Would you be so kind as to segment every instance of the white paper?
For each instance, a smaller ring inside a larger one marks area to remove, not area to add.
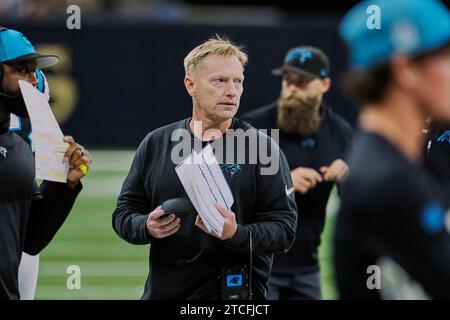
[[[63,141],[64,136],[56,120],[45,96],[37,90],[29,83],[19,79],[19,84],[30,119],[33,132],[33,142],[35,151],[36,173],[36,178],[51,181],[67,183],[67,176],[69,168],[69,164],[63,161],[65,153],[69,145]]]
[[[224,223],[224,217],[215,206],[217,202],[229,211],[234,201],[233,196],[228,184],[225,179],[218,163],[214,155],[211,145],[208,145],[198,153],[194,151],[176,167],[177,174],[187,194],[198,213],[202,219],[209,232],[214,232],[218,237],[222,235]]]

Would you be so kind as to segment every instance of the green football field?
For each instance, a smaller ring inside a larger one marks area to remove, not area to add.
[[[122,151],[96,150],[91,152],[94,160],[94,165],[90,173],[83,180],[84,188],[77,201],[69,217],[52,242],[41,254],[38,284],[36,294],[36,299],[140,299],[148,270],[148,255],[149,247],[129,244],[119,238],[112,229],[111,218],[122,183],[130,166],[134,151]],[[329,213],[325,231],[322,237],[322,243],[319,254],[322,270],[322,291],[324,299],[336,299],[330,253],[330,240],[336,202],[333,196],[328,207]],[[72,283],[71,273],[67,273],[69,266],[78,266],[81,272],[81,289],[68,289],[67,282]]]

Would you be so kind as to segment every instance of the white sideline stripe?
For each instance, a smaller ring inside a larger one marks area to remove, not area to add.
[[[67,277],[66,271],[68,266],[73,265],[78,265],[81,270],[81,278],[83,275],[90,276],[133,276],[141,276],[145,278],[148,273],[148,262],[146,261],[105,262],[89,262],[85,260],[84,261],[62,262],[49,262],[41,261],[39,276],[62,276]]]
[[[93,164],[92,169],[99,172],[106,171],[121,171],[128,172],[133,158],[136,150],[91,150],[87,149],[89,150],[93,160]]]
[[[146,252],[148,253],[148,246],[137,247],[130,250],[123,243],[119,243],[118,245],[113,242],[102,242],[97,244],[81,243],[74,241],[55,240],[48,249],[43,254],[47,253],[56,252],[60,252],[64,255],[72,255],[88,253],[93,253],[101,255],[108,253],[113,253],[117,256],[125,256],[131,253],[133,255]]]
[[[126,174],[122,177],[96,177],[91,179],[87,178],[83,181],[83,190],[81,195],[83,198],[116,197],[119,195],[124,180],[126,176]]]
[[[62,286],[50,285],[38,285],[36,295],[36,300],[47,300],[84,299],[92,299],[109,300],[113,299],[128,300],[138,300],[142,295],[144,286],[144,282],[139,286],[131,286],[127,285],[115,286],[88,285],[84,286],[81,282],[81,290],[68,290],[65,286],[65,282]]]

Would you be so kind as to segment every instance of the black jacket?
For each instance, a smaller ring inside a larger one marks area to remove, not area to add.
[[[80,182],[76,189],[72,189],[65,184],[45,181],[38,187],[35,182],[35,168],[33,155],[30,148],[19,136],[9,131],[9,119],[0,123],[0,258],[0,299],[19,299],[18,282],[18,271],[22,250],[32,255],[38,254],[49,243],[68,215],[81,188]]]
[[[147,234],[146,221],[149,213],[168,199],[187,196],[175,172],[176,163],[171,160],[172,148],[178,143],[170,140],[172,133],[178,129],[188,130],[190,139],[194,137],[188,128],[189,118],[150,132],[140,145],[137,151],[129,173],[123,185],[113,217],[113,227],[120,237],[133,244],[151,244],[149,262],[150,268],[143,299],[187,299],[208,282],[212,284],[207,290],[209,298],[214,298],[211,294],[218,289],[218,282],[210,280],[219,277],[221,266],[249,264],[249,233],[252,232],[253,252],[253,278],[252,282],[254,297],[261,299],[265,297],[267,292],[267,283],[274,253],[287,251],[294,240],[297,220],[295,200],[292,193],[288,196],[286,190],[292,187],[289,169],[283,154],[280,152],[278,173],[271,175],[261,175],[260,171],[263,166],[259,158],[256,164],[244,164],[228,163],[220,166],[231,189],[235,201],[231,209],[235,213],[238,224],[237,233],[230,240],[222,241],[208,235],[193,225],[189,237],[174,235],[161,239],[154,239]],[[265,143],[271,144],[273,141],[246,123],[237,119],[233,119],[232,129],[249,129]],[[202,252],[199,256],[190,263],[185,262]],[[226,135],[217,140],[226,139]],[[244,152],[248,152],[247,144]]]

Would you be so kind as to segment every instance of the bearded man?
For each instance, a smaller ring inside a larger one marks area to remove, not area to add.
[[[329,59],[320,49],[308,46],[303,46],[288,50],[283,67],[273,70],[273,74],[282,76],[282,86],[280,98],[276,102],[241,117],[258,129],[279,129],[279,144],[288,161],[291,171],[298,211],[298,224],[295,243],[287,253],[275,255],[272,273],[269,280],[269,299],[321,299],[320,272],[318,257],[318,248],[320,244],[320,237],[325,225],[326,207],[333,186],[342,182],[348,174],[348,167],[343,159],[351,144],[352,129],[344,119],[333,112],[323,101],[323,96],[329,89],[331,84]]]

